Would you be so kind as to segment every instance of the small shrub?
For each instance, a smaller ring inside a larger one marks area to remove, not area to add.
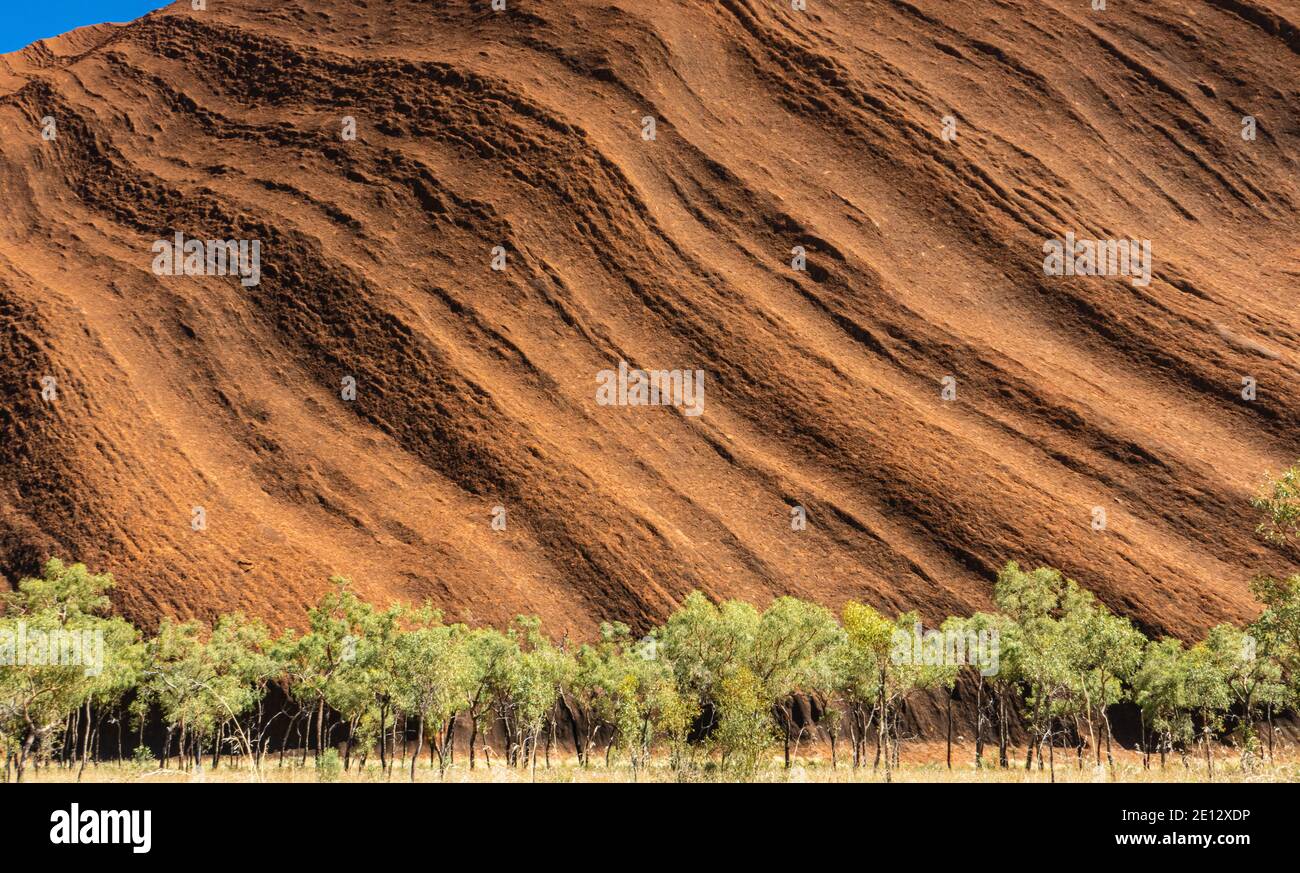
[[[331,748],[322,752],[317,762],[317,777],[319,782],[335,782],[339,780],[342,774],[342,763],[337,750]]]

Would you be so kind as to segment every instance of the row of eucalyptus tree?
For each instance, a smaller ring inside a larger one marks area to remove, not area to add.
[[[860,602],[845,602],[837,616],[823,605],[781,596],[765,607],[690,593],[664,623],[638,638],[624,623],[603,623],[597,640],[576,645],[552,640],[536,618],[521,616],[504,630],[447,621],[432,605],[379,608],[358,597],[347,580],[336,577],[301,629],[274,633],[260,621],[234,613],[208,625],[167,620],[150,636],[110,613],[111,577],[51,558],[40,577],[24,579],[0,600],[0,744],[5,779],[21,779],[30,764],[76,768],[115,754],[100,747],[106,720],[114,723],[118,757],[131,730],[138,738],[134,758],[146,760],[145,727],[160,725],[159,766],[218,767],[224,755],[259,778],[274,747],[278,765],[324,756],[348,769],[374,760],[390,776],[399,758],[413,781],[423,753],[441,775],[454,763],[458,737],[469,768],[497,759],[509,767],[549,766],[555,744],[570,741],[583,768],[603,749],[604,764],[626,766],[636,779],[657,749],[676,771],[751,776],[779,744],[787,767],[803,742],[828,738],[833,766],[846,739],[853,765],[895,771],[909,730],[908,707],[920,692],[935,692],[948,703],[948,765],[952,766],[952,701],[959,690],[972,712],[974,765],[1009,767],[1011,745],[1024,747],[1024,767],[1056,768],[1058,750],[1114,765],[1111,715],[1117,703],[1131,703],[1140,714],[1143,760],[1200,751],[1212,773],[1214,744],[1230,727],[1246,765],[1273,751],[1273,718],[1295,708],[1300,688],[1300,578],[1257,577],[1252,586],[1262,613],[1244,628],[1222,623],[1192,645],[1170,638],[1151,640],[1060,571],[1006,564],[994,585],[993,610],[949,619],[925,631],[916,612],[890,616]],[[1256,498],[1265,538],[1285,546],[1300,530],[1300,472],[1292,468]]]

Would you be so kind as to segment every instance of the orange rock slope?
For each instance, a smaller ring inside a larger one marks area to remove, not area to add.
[[[600,620],[656,621],[690,589],[762,603],[778,594],[943,615],[988,606],[994,571],[1006,559],[1056,564],[1149,631],[1188,634],[1250,613],[1249,576],[1289,564],[1254,539],[1249,493],[1297,455],[1297,96],[1300,11],[1292,0],[1111,0],[1103,12],[1080,0],[808,0],[803,11],[787,0],[509,0],[503,12],[483,0],[212,0],[199,12],[187,0],[127,25],[89,28],[0,59],[0,569],[11,582],[52,552],[115,573],[119,607],[140,621],[241,609],[292,622],[337,572],[377,601],[433,599],[456,617],[489,622],[535,612],[555,631],[589,635]],[[1151,240],[1152,279],[1044,275],[1044,241],[1066,235]],[[599,371],[631,367],[704,371],[704,411],[596,403]],[[154,243],[184,237],[259,242],[261,279],[156,274]],[[807,529],[792,530],[792,507],[806,509]]]

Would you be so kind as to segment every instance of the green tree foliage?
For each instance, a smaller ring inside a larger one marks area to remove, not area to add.
[[[395,665],[396,693],[399,709],[417,722],[416,754],[411,757],[410,779],[415,782],[418,751],[423,748],[426,726],[430,729],[432,746],[438,757],[440,777],[449,763],[455,715],[469,706],[469,696],[473,688],[472,661],[467,650],[468,629],[463,625],[444,625],[440,612],[427,605],[413,615],[413,628],[397,637]]]
[[[707,732],[712,729],[718,714],[718,701],[722,680],[744,665],[752,649],[759,622],[759,614],[751,605],[729,600],[717,606],[699,592],[692,592],[685,599],[681,608],[672,614],[662,630],[659,650],[672,666],[679,691],[697,701],[706,721],[702,728]]]
[[[259,710],[269,685],[283,674],[281,666],[270,653],[271,643],[265,626],[259,621],[248,621],[241,613],[222,617],[210,633],[201,623],[164,620],[158,634],[147,642],[139,703],[158,705],[167,729],[163,765],[173,737],[177,740],[184,766],[202,767],[202,752],[211,747],[215,766],[223,744],[229,740],[252,765],[256,775],[259,758],[259,725],[247,716]]]
[[[1114,615],[1090,593],[1068,583],[1064,595],[1060,632],[1069,673],[1068,705],[1066,709],[1076,715],[1075,732],[1079,739],[1079,759],[1082,764],[1083,725],[1096,756],[1096,763],[1100,767],[1102,747],[1100,735],[1103,731],[1108,762],[1113,766],[1111,727],[1109,713],[1110,707],[1127,699],[1127,691],[1141,662],[1145,638],[1128,619]]]
[[[477,628],[470,632],[465,648],[471,661],[471,687],[466,714],[471,726],[469,749],[471,770],[476,766],[476,751],[481,745],[490,767],[490,749],[487,744],[487,738],[503,707],[508,707],[511,696],[510,687],[513,680],[513,667],[519,655],[518,645],[513,638],[491,628]]]
[[[228,739],[252,760],[255,772],[259,766],[267,741],[264,705],[270,686],[282,678],[283,666],[276,654],[270,634],[264,623],[255,619],[250,620],[240,612],[218,618],[206,647],[209,659],[215,664],[220,683],[226,687],[221,708],[217,715],[217,734],[214,746],[214,767],[224,743]]]
[[[1175,639],[1166,638],[1147,642],[1141,663],[1133,679],[1134,699],[1142,712],[1144,752],[1154,743],[1160,754],[1162,768],[1166,765],[1168,756],[1177,748],[1182,748],[1194,739],[1195,733],[1187,686],[1189,662],[1187,653],[1182,642]]]
[[[1273,716],[1276,711],[1295,708],[1300,695],[1300,576],[1292,575],[1282,580],[1260,575],[1252,583],[1252,592],[1265,609],[1251,626],[1251,632],[1264,642],[1264,649],[1279,669],[1281,689],[1264,701],[1265,719],[1268,725],[1268,744],[1271,757],[1273,742]]]
[[[835,744],[843,731],[852,742],[854,766],[864,766],[874,740],[873,766],[892,779],[907,732],[909,706],[923,693],[974,695],[976,766],[987,766],[985,743],[997,742],[999,766],[1007,767],[1009,738],[1020,724],[1029,740],[1024,766],[1054,767],[1057,747],[1074,748],[1081,767],[1086,747],[1099,767],[1104,746],[1111,761],[1110,713],[1115,705],[1132,700],[1142,713],[1143,748],[1167,756],[1199,746],[1212,774],[1214,740],[1236,730],[1247,764],[1260,755],[1259,725],[1295,701],[1300,635],[1300,578],[1255,580],[1263,612],[1245,628],[1221,624],[1190,648],[1176,640],[1147,641],[1134,626],[1056,570],[1005,565],[993,589],[996,611],[949,618],[928,631],[914,611],[890,616],[857,601],[844,604],[839,620],[824,607],[789,597],[776,598],[762,611],[740,601],[714,602],[696,591],[664,623],[638,640],[624,623],[604,623],[598,640],[573,649],[545,634],[537,617],[520,616],[505,630],[446,623],[435,607],[375,609],[339,577],[306,616],[306,629],[273,637],[263,623],[234,613],[212,625],[166,620],[147,641],[127,623],[107,615],[111,578],[51,560],[40,578],[23,580],[2,602],[0,646],[19,629],[96,631],[104,646],[99,670],[59,662],[38,667],[0,662],[0,751],[21,775],[34,754],[73,763],[92,759],[100,720],[129,701],[139,726],[156,717],[165,729],[162,767],[176,754],[183,768],[202,768],[205,753],[216,767],[224,753],[258,779],[273,726],[283,746],[297,740],[303,757],[314,751],[318,778],[331,779],[378,747],[381,773],[389,773],[400,750],[413,782],[425,751],[441,777],[453,763],[457,724],[469,730],[469,761],[537,770],[567,727],[584,767],[602,743],[607,767],[627,767],[636,780],[658,746],[683,776],[711,772],[747,779],[766,767],[765,758],[781,740],[789,767],[809,726],[796,717],[796,702],[810,700]],[[265,711],[272,696],[288,701],[277,712]],[[506,741],[495,761],[492,746],[498,736]]]
[[[1251,500],[1251,504],[1263,517],[1256,531],[1268,541],[1280,544],[1285,544],[1295,539],[1300,532],[1300,465],[1294,465],[1286,470],[1277,478],[1269,481]]]
[[[868,731],[874,723],[876,744],[873,768],[884,764],[887,781],[891,778],[900,756],[902,708],[908,696],[917,691],[938,687],[956,680],[953,665],[942,662],[928,663],[924,653],[916,651],[921,620],[917,613],[904,613],[891,620],[870,607],[850,601],[842,611],[844,637],[831,656],[838,662],[835,668],[841,692],[848,707],[854,745],[854,762],[857,767],[863,760]]]
[[[746,666],[742,665],[724,675],[717,687],[715,701],[719,714],[716,728],[710,740],[720,752],[720,766],[742,777],[751,776],[757,768],[760,757],[775,739],[774,723],[766,703],[762,680]]]
[[[0,749],[6,756],[6,774],[11,758],[16,764],[16,779],[21,780],[34,747],[51,743],[58,729],[76,713],[85,711],[85,722],[77,726],[83,738],[78,752],[84,767],[93,732],[89,708],[113,706],[137,683],[142,656],[138,631],[119,618],[105,616],[110,604],[106,593],[114,586],[112,576],[91,574],[84,565],[52,559],[45,564],[41,577],[21,579],[15,591],[0,595],[0,725]]]
[[[1231,702],[1231,694],[1222,669],[1222,659],[1204,643],[1199,643],[1189,649],[1185,658],[1185,685],[1187,706],[1199,725],[1197,736],[1203,747],[1208,772],[1213,775],[1213,758],[1211,742],[1215,733],[1222,727],[1227,709]]]
[[[831,612],[823,607],[791,597],[779,597],[762,613],[751,645],[750,668],[761,684],[763,697],[776,712],[784,743],[785,766],[790,767],[791,745],[795,728],[794,702],[796,695],[814,696],[826,689],[829,683],[825,667],[829,654],[842,643],[843,633]]]
[[[1241,721],[1241,748],[1243,759],[1248,763],[1259,756],[1260,748],[1255,726],[1260,710],[1264,707],[1284,704],[1288,692],[1282,681],[1282,667],[1273,656],[1278,640],[1257,622],[1247,632],[1228,624],[1220,624],[1211,629],[1204,644],[1211,656]]]
[[[357,597],[351,589],[349,579],[333,577],[330,589],[316,606],[308,610],[308,632],[298,637],[289,636],[279,645],[280,656],[284,660],[292,694],[310,711],[315,713],[314,722],[315,748],[317,755],[328,745],[324,725],[327,704],[354,715],[366,695],[357,683],[365,677],[365,658],[358,658],[366,633],[374,623],[374,608]]]
[[[1062,618],[1079,595],[1078,587],[1054,568],[1039,568],[1031,572],[1023,572],[1017,563],[1009,562],[999,574],[994,591],[995,604],[1019,627],[1016,666],[1018,677],[1026,689],[1025,701],[1030,739],[1027,745],[1025,768],[1030,769],[1036,751],[1041,770],[1045,745],[1049,756],[1054,755],[1056,722],[1060,716],[1070,712],[1074,702],[1070,698],[1075,675],[1071,649],[1077,645]],[[1050,762],[1054,768],[1054,757],[1049,757]]]

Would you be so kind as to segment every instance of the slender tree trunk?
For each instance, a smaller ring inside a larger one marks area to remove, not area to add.
[[[325,701],[323,693],[319,698],[316,722],[316,741],[315,757],[318,762],[324,747],[324,717]]]
[[[893,759],[890,747],[890,743],[892,726],[892,718],[888,711],[887,707],[881,718],[881,729],[878,729],[878,741],[883,735],[884,748],[883,750],[885,762],[885,774],[887,783],[892,782]]]
[[[293,717],[288,720],[282,739],[281,747],[279,751],[279,765],[283,767],[284,758],[288,745],[288,738],[297,720],[297,712]]]
[[[86,724],[85,733],[82,743],[79,766],[77,777],[77,782],[81,781],[90,747],[91,733],[90,701],[88,699],[85,704],[85,720]]]
[[[1139,708],[1140,726],[1140,735],[1143,751],[1143,766],[1145,770],[1150,770],[1150,750],[1145,725],[1145,712]]]
[[[949,691],[948,695],[946,715],[947,727],[947,769],[952,770],[953,723],[952,716],[952,697],[955,689]]]
[[[1035,745],[1041,741],[1041,733],[1039,730],[1039,717],[1041,710],[1041,703],[1036,703],[1031,724],[1032,734],[1028,739],[1026,757],[1025,770],[1030,771],[1032,767]]]
[[[855,770],[859,767],[858,716],[856,704],[848,702],[848,718],[849,736],[852,752],[852,760],[851,767]]]
[[[1109,718],[1108,712],[1103,708],[1102,714],[1103,726],[1105,732],[1106,750],[1107,764],[1113,776],[1114,766],[1114,760],[1112,750],[1112,741],[1111,724]]]
[[[1271,701],[1267,706],[1266,713],[1266,719],[1268,727],[1268,741],[1267,748],[1269,761],[1271,765],[1274,760],[1274,734],[1273,705]]]
[[[1048,747],[1049,763],[1050,782],[1054,783],[1054,748],[1055,746],[1053,734],[1053,726],[1051,721],[1049,721],[1047,740]]]
[[[790,719],[787,717],[783,726],[784,750],[784,768],[788,770],[791,766],[791,747],[790,738],[791,726]]]
[[[22,783],[27,761],[36,739],[36,732],[29,728],[23,743],[17,760],[16,771],[16,783]]]
[[[420,713],[417,720],[417,740],[415,753],[411,755],[410,776],[410,781],[415,783],[416,777],[416,767],[419,756],[420,749],[422,748],[424,737],[424,714]]]
[[[355,716],[348,721],[348,728],[344,751],[343,767],[346,773],[350,771],[350,765],[356,732],[356,726],[359,720],[359,716]]]
[[[886,714],[883,709],[883,702],[881,698],[878,698],[877,705],[877,710],[879,713],[876,726],[876,743],[875,758],[873,764],[873,770],[877,770],[881,761],[882,747],[887,741],[882,738],[883,729],[886,719]]]
[[[68,715],[64,721],[64,736],[62,748],[58,757],[60,767],[69,767],[71,762],[70,758],[76,754],[81,744],[80,717],[80,707]]]
[[[566,699],[562,698],[560,704],[564,709],[569,721],[573,735],[580,766],[587,768],[587,751],[589,747],[590,737],[585,735],[580,731],[579,726],[572,708]]]
[[[443,778],[447,766],[454,763],[455,747],[455,734],[456,720],[457,716],[453,715],[448,722],[443,740],[443,747],[439,755],[440,778]]]
[[[999,691],[998,696],[999,728],[999,767],[1003,769],[1009,769],[1008,742],[1008,734],[1006,705],[1003,692]]]
[[[1088,724],[1089,741],[1093,748],[1095,753],[1095,762],[1097,767],[1101,767],[1101,747],[1099,738],[1096,727],[1096,722],[1093,717],[1091,705],[1089,705],[1086,712]]]
[[[409,717],[403,714],[401,718],[402,722],[402,747],[401,760],[404,765],[409,752]]]
[[[1208,725],[1203,727],[1204,746],[1207,764],[1207,768],[1210,779],[1213,779],[1213,758],[1210,743],[1210,733]]]

